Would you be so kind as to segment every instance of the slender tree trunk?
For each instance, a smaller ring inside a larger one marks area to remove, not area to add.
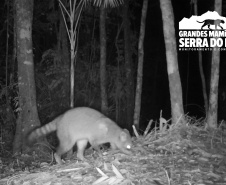
[[[160,0],[160,5],[162,13],[163,27],[163,31],[164,35],[166,52],[167,66],[167,70],[169,78],[169,86],[171,102],[172,123],[177,123],[178,121],[181,123],[185,123],[182,96],[182,90],[179,72],[178,67],[178,63],[177,56],[175,31],[174,22],[174,18],[172,5],[170,0]]]
[[[202,89],[204,101],[205,114],[207,117],[208,111],[208,98],[207,93],[206,82],[204,73],[203,69],[202,60],[202,51],[199,50],[198,52],[199,62],[199,68],[202,84]]]
[[[16,72],[16,67],[17,63],[16,61],[17,55],[16,57],[17,53],[17,36],[16,32],[17,34],[16,19],[15,21],[16,15],[16,8],[15,1],[17,0],[13,0],[13,18],[14,16],[13,25],[13,33],[14,31],[13,38],[13,54],[12,58],[13,58],[12,62],[11,77],[11,83],[13,84],[15,80]]]
[[[38,116],[37,108],[36,103],[36,95],[34,75],[34,64],[33,60],[32,39],[32,29],[33,7],[33,0],[15,0],[16,10],[16,16],[15,18],[17,30],[17,49],[18,71],[18,76],[19,98],[19,105],[21,110],[17,121],[16,134],[14,139],[13,148],[14,153],[22,151],[22,152],[27,148],[23,144],[23,140],[28,131],[34,127],[40,126],[40,122]]]
[[[62,61],[64,65],[69,67],[70,56],[69,47],[69,39],[67,33],[66,27],[64,21],[63,16],[60,10],[59,11],[58,13],[59,17],[59,26],[57,43],[58,49],[62,57]],[[67,7],[66,2],[66,0],[61,0],[62,4],[66,7]]]
[[[209,106],[207,118],[207,123],[206,127],[211,128],[216,128],[217,126],[218,107],[218,91],[219,75],[220,57],[220,51],[216,49],[212,51],[212,61],[211,72],[210,89],[209,102]],[[222,0],[215,0],[215,11],[217,11],[220,16],[222,12]]]
[[[108,106],[107,99],[106,82],[106,30],[105,26],[106,18],[106,14],[104,6],[104,4],[103,2],[100,8],[100,26],[99,24],[100,30],[100,79],[101,97],[101,111],[106,114],[107,114]]]
[[[59,18],[59,25],[57,39],[58,37],[57,42],[58,52],[60,53],[61,59],[61,64],[64,69],[68,69],[68,71],[70,71],[70,58],[69,45],[69,41],[66,28],[63,17],[63,16],[59,9],[59,14],[58,12]],[[66,80],[65,81],[64,88],[68,94],[70,93],[69,86],[70,88],[70,83],[69,73],[65,76]],[[66,2],[66,0],[61,0],[65,7],[67,7]],[[67,96],[67,101],[65,102],[68,102],[68,106],[69,106],[70,98],[71,97]]]
[[[199,69],[202,83],[202,89],[204,101],[204,105],[205,111],[206,116],[207,116],[208,110],[208,98],[207,93],[206,82],[204,73],[203,69],[202,60],[202,52],[200,49],[198,52],[199,65]],[[197,0],[196,0],[192,3],[194,3],[194,14],[197,15],[198,15],[198,13]]]
[[[132,60],[131,41],[131,33],[129,15],[129,0],[125,0],[124,11],[123,21],[124,23],[124,34],[125,50],[124,48],[125,54],[125,62],[126,80],[126,118],[127,128],[131,128],[131,126],[133,122],[134,101],[134,87],[133,68]]]
[[[121,49],[120,44],[121,46],[121,43],[119,39],[119,37],[121,30],[122,26],[123,25],[119,26],[117,32],[115,40],[115,45],[117,53],[117,76],[115,82],[116,80],[115,85],[116,83],[115,92],[116,92],[115,99],[116,110],[115,111],[115,120],[118,124],[122,119],[120,121],[120,113],[123,112],[123,107],[121,105],[121,100],[120,95],[119,95],[121,90],[120,83],[121,73],[120,69],[120,65],[121,55],[122,55],[120,51]]]
[[[141,19],[140,33],[138,47],[138,61],[137,78],[136,91],[135,102],[134,119],[134,124],[137,129],[139,129],[139,124],[141,105],[141,100],[142,86],[143,78],[142,80],[143,72],[143,56],[144,58],[143,44],[145,33],[146,17],[148,5],[148,0],[144,0],[143,3]]]
[[[71,51],[70,55],[71,53],[70,64],[70,107],[73,108],[74,106],[74,84],[75,68],[75,59],[76,55],[75,51],[76,47],[75,49],[75,44],[71,44],[70,47],[71,45]],[[72,38],[77,37],[73,35],[75,34],[75,35],[77,34],[73,32],[75,31],[71,29],[71,34]],[[73,25],[73,21],[71,21],[71,25],[73,29],[74,28]]]
[[[84,1],[80,1],[76,7],[76,1],[70,0],[69,3],[69,10],[67,10],[67,8],[61,0],[59,0],[61,10],[67,29],[70,42],[70,52],[71,56],[70,61],[71,59],[70,68],[70,107],[73,108],[74,106],[74,82],[75,70],[76,60],[77,50],[76,52],[77,34],[78,22],[82,11],[83,9]],[[68,27],[66,21],[67,17],[65,16],[68,16],[70,21],[70,27]]]

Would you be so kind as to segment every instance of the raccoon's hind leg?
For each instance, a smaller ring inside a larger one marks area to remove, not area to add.
[[[87,145],[88,141],[87,139],[83,139],[78,141],[77,142],[77,158],[83,161],[84,159],[85,161],[84,155],[84,151]]]
[[[60,142],[55,154],[54,155],[55,159],[58,164],[62,164],[61,156],[67,152],[73,147],[74,143],[72,141],[68,140],[62,140],[58,139],[61,140],[58,142]]]

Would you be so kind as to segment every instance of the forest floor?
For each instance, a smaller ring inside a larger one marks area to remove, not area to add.
[[[53,165],[52,155],[48,153],[43,155],[40,159],[37,154],[29,155],[20,155],[9,158],[0,158],[0,185],[31,185],[87,185],[93,184],[98,185],[155,185],[226,185],[226,129],[225,125],[221,124],[218,129],[210,131],[204,130],[204,121],[200,122],[190,118],[187,125],[173,124],[175,125],[160,124],[160,128],[153,130],[149,133],[146,132],[142,135],[133,138],[132,157],[118,152],[108,151],[104,152],[102,158],[94,151],[90,149],[86,149],[85,156],[88,160],[84,162],[74,159],[68,160],[62,165]]]

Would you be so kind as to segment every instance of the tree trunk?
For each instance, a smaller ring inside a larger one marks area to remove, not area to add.
[[[206,82],[204,73],[203,69],[202,60],[202,51],[200,50],[198,51],[199,63],[199,68],[202,84],[202,88],[204,103],[205,113],[206,117],[208,113],[208,98],[207,93]]]
[[[178,66],[176,44],[175,32],[174,21],[174,17],[173,12],[172,5],[170,0],[160,0],[160,5],[162,13],[163,27],[163,31],[164,35],[166,52],[167,66],[167,70],[169,78],[169,86],[171,102],[171,106],[172,122],[173,124],[178,122],[183,123],[185,123],[182,96],[182,90],[179,72],[178,70]]]
[[[217,126],[218,107],[218,91],[219,75],[220,57],[220,51],[216,49],[212,51],[212,57],[211,74],[210,87],[209,102],[209,106],[207,118],[207,123],[206,128],[216,128]],[[222,0],[215,0],[215,11],[217,11],[220,16],[222,12]]]
[[[118,27],[116,36],[115,41],[115,45],[117,53],[117,71],[116,75],[117,74],[115,85],[115,120],[118,124],[121,120],[122,122],[122,117],[120,121],[120,116],[123,111],[123,106],[121,104],[121,100],[120,93],[121,89],[120,84],[121,73],[120,66],[120,60],[122,56],[120,55],[122,55],[120,51],[121,51],[121,46],[120,48],[121,41],[120,43],[119,36],[121,31],[122,25]]]
[[[129,15],[129,0],[127,0],[125,1],[124,10],[124,14],[123,18],[124,26],[124,34],[125,50],[124,48],[125,54],[125,62],[126,80],[126,118],[127,128],[131,128],[131,126],[133,122],[134,101],[134,87],[133,68],[132,60],[131,41],[131,33]]]
[[[69,49],[69,43],[66,27],[64,22],[62,13],[61,13],[59,9],[59,26],[58,41],[57,39],[58,43],[58,49],[60,52],[62,56],[62,61],[64,64],[65,65],[69,67],[70,56]],[[64,5],[66,6],[65,0],[61,0]]]
[[[207,93],[206,82],[204,73],[203,69],[202,60],[202,52],[200,49],[198,52],[199,65],[199,69],[202,83],[202,89],[204,101],[205,114],[207,117],[208,111],[208,98]],[[192,3],[194,3],[194,14],[197,15],[198,15],[198,13],[197,0],[196,0]]]
[[[17,32],[16,20],[14,18],[13,23],[13,33],[14,31],[13,38],[13,52],[11,67],[12,65],[11,70],[12,68],[11,73],[11,83],[13,84],[15,80],[17,75],[16,72],[17,74],[16,68],[17,70],[16,66],[17,64],[16,59],[17,55],[16,57],[17,53],[17,36],[16,32]],[[16,9],[15,0],[13,0],[13,17],[16,18]]]
[[[59,28],[57,38],[57,44],[58,52],[60,53],[61,59],[61,63],[60,63],[64,69],[68,69],[68,71],[70,71],[70,58],[69,45],[69,41],[67,32],[63,17],[63,16],[60,10],[59,11],[58,13],[59,17]],[[66,91],[69,95],[70,91],[69,89],[70,85],[70,82],[69,73],[65,76],[66,80],[64,81],[67,82],[62,85],[64,85],[64,89],[68,89]],[[70,98],[68,95],[67,98],[66,102],[68,102],[68,106],[69,106]],[[61,1],[67,8],[66,4],[66,0],[61,0]]]
[[[100,79],[101,97],[101,111],[106,114],[107,114],[108,106],[107,99],[106,82],[106,27],[105,29],[106,15],[104,5],[104,3],[103,2],[100,8],[100,21],[99,25],[100,29]]]
[[[13,149],[13,153],[22,151],[23,153],[27,147],[23,143],[24,136],[26,135],[29,130],[37,126],[40,126],[40,122],[38,116],[37,108],[36,103],[36,95],[34,75],[34,64],[33,60],[32,39],[32,29],[33,7],[33,0],[15,0],[16,10],[16,15],[15,20],[17,29],[17,49],[18,71],[18,79],[19,95],[19,99],[20,113],[17,121],[16,134],[14,138]]]
[[[70,57],[69,46],[69,40],[66,27],[65,24],[61,10],[59,8],[58,12],[59,18],[59,26],[57,36],[57,46],[58,50],[60,53],[62,57],[62,59],[61,59],[64,66],[67,66],[69,68]],[[68,7],[66,1],[67,0],[61,0],[62,4],[66,7]]]
[[[140,32],[138,47],[138,61],[137,78],[136,91],[135,102],[134,119],[134,124],[137,129],[139,129],[139,124],[141,105],[141,101],[142,85],[143,67],[143,56],[144,58],[143,44],[145,33],[146,16],[147,12],[148,4],[148,0],[144,0],[143,3],[141,19]]]

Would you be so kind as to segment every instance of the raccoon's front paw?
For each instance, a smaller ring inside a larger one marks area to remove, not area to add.
[[[83,154],[78,152],[77,154],[77,158],[82,161],[87,161],[87,160],[83,155]]]
[[[128,155],[133,155],[132,151],[128,150],[125,150],[124,153]]]
[[[122,148],[123,149],[120,149],[123,153],[129,155],[133,155],[132,151],[131,150]]]
[[[56,164],[62,165],[63,163],[63,161],[62,161],[60,156],[58,155],[56,154],[58,153],[54,153],[54,157],[56,162],[58,163]]]

